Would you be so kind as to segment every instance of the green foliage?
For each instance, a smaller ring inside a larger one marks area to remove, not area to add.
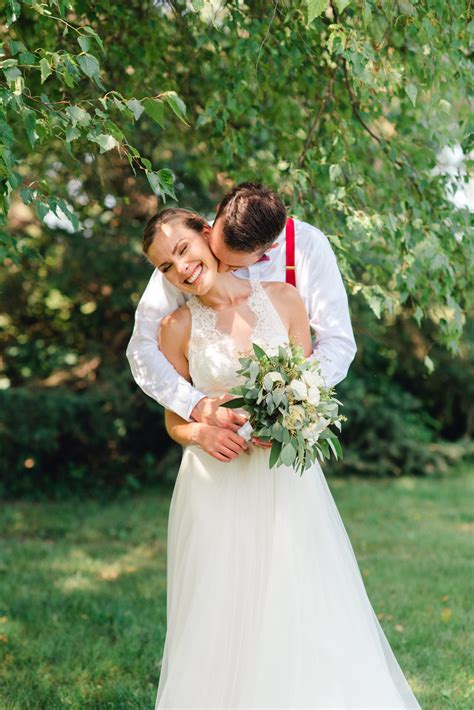
[[[160,3],[135,0],[119,5],[111,0],[79,0],[69,3],[9,2],[0,62],[0,208],[6,216],[1,258],[0,383],[12,413],[15,395],[28,397],[29,412],[16,414],[18,446],[26,446],[28,435],[19,414],[36,426],[44,397],[51,417],[50,438],[60,440],[73,414],[98,405],[103,415],[96,432],[88,429],[91,446],[104,466],[92,477],[74,478],[74,487],[85,489],[105,477],[111,485],[125,484],[127,474],[146,481],[151,466],[140,452],[161,458],[165,439],[158,407],[133,384],[125,357],[135,306],[151,272],[139,253],[143,221],[175,193],[181,205],[211,216],[223,192],[235,182],[255,178],[276,187],[293,213],[328,233],[347,285],[359,351],[349,379],[337,390],[360,432],[365,414],[357,405],[351,383],[387,423],[377,442],[350,436],[352,421],[346,425],[346,468],[364,472],[364,443],[371,472],[430,471],[434,437],[473,436],[472,332],[459,339],[472,299],[472,233],[468,210],[456,210],[446,198],[444,176],[432,173],[438,149],[458,142],[467,155],[472,148],[470,94],[473,21],[466,3],[431,0],[378,3],[372,0],[293,4],[184,2]],[[8,490],[20,490],[33,471],[25,470],[20,454],[11,449]],[[65,449],[63,456],[47,459],[57,468],[45,471],[45,487],[71,481]],[[90,461],[86,448],[75,443],[75,468],[87,472]],[[105,442],[121,452],[108,475]],[[381,467],[375,458],[384,454],[386,441],[395,447]],[[58,228],[49,229],[51,211],[63,219]],[[113,420],[136,433],[122,438]],[[40,461],[48,439],[43,438],[36,455]],[[454,359],[438,343],[458,353]]]
[[[337,388],[337,395],[344,402],[343,412],[349,418],[341,436],[345,454],[344,460],[336,469],[352,473],[385,476],[436,474],[447,471],[452,462],[473,455],[472,441],[474,434],[473,421],[474,341],[472,334],[473,322],[468,324],[462,357],[454,359],[433,342],[433,334],[424,329],[420,332],[408,318],[401,319],[388,328],[378,322],[360,297],[353,302],[353,317],[357,333],[358,354],[348,376]],[[425,361],[429,351],[437,365],[432,373],[426,368]],[[456,447],[449,445],[445,439],[460,440]]]
[[[256,174],[282,191],[293,213],[321,227],[331,240],[352,293],[361,292],[377,316],[409,312],[419,320],[422,316],[434,322],[445,344],[455,351],[462,328],[464,308],[473,302],[468,266],[473,260],[472,226],[468,210],[456,212],[446,200],[442,176],[432,174],[436,152],[447,143],[460,142],[467,153],[472,145],[468,99],[471,69],[468,57],[473,25],[464,2],[449,6],[441,2],[398,3],[352,2],[307,2],[304,13],[279,5],[271,19],[259,10],[240,10],[231,2],[220,26],[212,34],[202,55],[201,71],[211,84],[213,67],[219,64],[219,82],[199,114],[197,125],[208,132],[214,165],[223,166],[234,179],[252,179]],[[219,60],[211,51],[219,42]]]
[[[144,401],[127,377],[126,381],[109,383],[109,387],[102,387],[80,394],[61,388],[36,390],[18,389],[0,391],[0,435],[2,443],[2,456],[0,460],[0,496],[63,497],[79,493],[98,493],[118,489],[134,489],[146,482],[155,482],[166,473],[159,464],[170,462],[166,457],[170,445],[158,408],[150,401]]]
[[[104,231],[103,239],[65,237],[62,233],[35,239],[40,258],[22,255],[22,269],[12,268],[0,275],[0,284],[5,312],[0,318],[0,340],[5,358],[0,373],[0,447],[2,451],[0,466],[0,491],[7,495],[60,496],[79,491],[97,493],[122,488],[129,489],[165,475],[162,466],[169,452],[170,442],[164,429],[162,411],[155,402],[144,395],[131,378],[125,351],[133,321],[133,311],[149,271],[142,256],[127,247],[130,240],[127,232],[119,236],[112,231]],[[104,210],[102,217],[109,226],[114,219],[114,210]]]
[[[445,177],[433,172],[437,150],[459,142],[467,155],[472,148],[469,96],[474,22],[463,0],[448,4],[440,0],[388,4],[367,0],[278,4],[270,14],[266,4],[243,5],[236,0],[224,4],[175,2],[171,6],[135,0],[118,10],[112,1],[35,4],[25,0],[10,7],[9,26],[3,51],[0,99],[4,117],[0,123],[4,213],[11,195],[19,192],[25,203],[40,202],[36,212],[42,219],[48,209],[65,211],[64,183],[49,176],[47,151],[52,148],[71,176],[81,178],[84,152],[110,153],[113,149],[130,163],[145,191],[148,185],[162,199],[176,195],[170,170],[179,176],[178,198],[199,209],[198,193],[212,192],[206,202],[212,206],[230,181],[257,178],[278,188],[293,213],[321,227],[330,238],[351,293],[361,292],[377,316],[405,313],[434,323],[440,339],[454,352],[458,347],[466,310],[473,301],[469,267],[474,258],[470,212],[454,209],[445,194]],[[35,247],[6,226],[6,247],[16,243],[21,251]],[[168,166],[156,171],[143,153]],[[167,108],[179,121],[164,127]],[[120,194],[128,194],[126,178],[122,180]]]
[[[52,1],[40,4],[26,0],[11,5],[8,20],[8,33],[0,53],[0,66],[4,79],[0,84],[0,234],[3,257],[8,254],[18,264],[18,243],[5,228],[12,195],[18,191],[26,206],[34,202],[38,219],[43,220],[50,210],[57,215],[61,213],[70,219],[75,232],[80,230],[79,220],[57,193],[58,187],[46,175],[34,174],[30,161],[31,151],[43,152],[54,147],[71,160],[71,172],[79,154],[86,149],[95,152],[94,143],[101,154],[116,149],[121,157],[127,159],[134,174],[144,170],[155,194],[174,198],[173,177],[169,170],[153,170],[151,162],[143,156],[127,135],[145,111],[162,127],[166,105],[181,121],[185,122],[186,107],[175,91],[164,91],[153,97],[127,98],[117,89],[106,90],[101,77],[101,63],[91,51],[104,52],[103,41],[91,25],[69,21],[74,12],[73,4]]]
[[[377,380],[371,382],[366,378],[350,375],[340,387],[340,396],[345,403],[344,412],[348,418],[348,424],[342,436],[344,447],[345,457],[341,467],[349,472],[380,476],[389,476],[430,474],[446,470],[446,459],[442,453],[430,447],[436,440],[440,424],[425,411],[422,403],[418,398],[401,388],[398,384],[387,379]]]

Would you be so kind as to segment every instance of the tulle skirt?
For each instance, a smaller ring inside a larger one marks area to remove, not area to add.
[[[242,455],[230,463],[221,463],[193,445],[185,449],[170,504],[168,531],[167,592],[167,630],[155,709],[285,708],[373,710],[400,710],[420,708],[390,647],[369,600],[353,549],[320,466],[316,464],[300,475],[286,466],[268,469],[268,450],[254,447],[251,456]]]

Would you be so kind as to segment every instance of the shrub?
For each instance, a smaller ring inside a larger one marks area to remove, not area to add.
[[[164,473],[159,464],[166,455],[169,443],[163,424],[162,409],[133,385],[115,382],[109,386],[77,393],[66,389],[37,389],[17,388],[0,392],[0,435],[2,454],[0,461],[0,494],[5,495],[52,496],[56,497],[83,492],[97,493],[104,490],[135,488],[143,483],[156,480]]]
[[[446,470],[446,459],[441,448],[433,446],[440,426],[439,422],[427,413],[421,401],[385,376],[376,375],[369,378],[353,373],[338,388],[338,394],[344,404],[343,412],[349,418],[343,430],[342,442],[344,449],[344,461],[329,466],[329,470],[343,471],[380,476],[408,474],[420,475]]]

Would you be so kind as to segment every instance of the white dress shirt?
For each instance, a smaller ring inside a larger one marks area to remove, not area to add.
[[[320,361],[321,371],[328,385],[333,386],[344,379],[356,352],[356,348],[349,312],[347,296],[334,253],[326,236],[318,229],[304,222],[295,219],[295,260],[296,286],[305,304],[311,325],[316,336],[313,354]],[[127,348],[126,353],[134,379],[144,392],[166,408],[191,422],[191,413],[197,403],[205,396],[179,375],[159,349],[157,335],[162,319],[185,303],[187,296],[170,284],[159,270],[155,269],[136,309],[134,330]],[[286,281],[286,248],[285,229],[277,238],[277,246],[268,252],[269,260],[259,262],[233,272],[238,277],[263,281]]]

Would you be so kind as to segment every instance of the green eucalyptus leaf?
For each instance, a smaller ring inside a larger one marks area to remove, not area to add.
[[[281,455],[280,457],[283,464],[287,466],[291,466],[296,458],[297,452],[293,444],[291,442],[284,445],[281,451]]]
[[[261,361],[267,357],[265,352],[260,346],[255,343],[252,345],[254,352],[257,357],[259,361]]]
[[[23,203],[27,205],[31,204],[34,198],[34,191],[28,188],[22,187],[20,189],[20,193]]]
[[[283,442],[283,435],[284,429],[281,423],[277,422],[272,425],[271,432],[272,439],[274,439],[279,442]]]
[[[117,96],[114,95],[113,98],[114,105],[115,105],[117,109],[121,112],[125,111],[126,107],[126,104],[120,100]]]
[[[235,398],[233,399],[228,401],[220,405],[219,406],[232,409],[239,408],[243,407],[245,405],[245,401],[244,398]]]
[[[269,458],[269,467],[272,468],[276,465],[279,459],[282,447],[281,442],[273,440]]]

